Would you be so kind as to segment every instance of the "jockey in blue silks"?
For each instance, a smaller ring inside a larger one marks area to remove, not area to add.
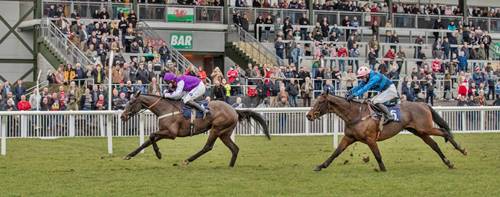
[[[175,91],[171,92],[166,92],[164,95],[165,98],[176,99],[180,99],[186,104],[206,114],[210,112],[204,108],[194,101],[196,99],[204,95],[206,90],[204,83],[197,77],[188,75],[177,76],[173,73],[169,72],[164,75],[164,79],[167,83],[171,83],[176,87]]]
[[[382,74],[378,72],[371,70],[367,66],[363,66],[358,69],[357,77],[360,81],[357,87],[352,88],[350,93],[347,94],[347,99],[351,100],[355,97],[360,97],[365,93],[370,90],[381,92],[370,100],[380,111],[384,113],[385,118],[384,124],[394,120],[393,115],[389,112],[388,108],[384,104],[384,103],[398,97],[398,93],[396,88],[392,81]]]

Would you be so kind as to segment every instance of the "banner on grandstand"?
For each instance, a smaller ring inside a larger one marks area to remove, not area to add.
[[[193,37],[192,33],[178,32],[172,32],[170,35],[170,46],[176,49],[192,49],[193,45],[192,40],[193,42]]]
[[[192,8],[188,8],[172,7],[168,7],[167,10],[167,22],[191,22],[191,24],[194,20],[194,9]]]
[[[493,52],[494,51],[496,56],[500,57],[500,42],[496,42],[493,48]]]
[[[128,7],[118,7],[116,8],[118,13],[123,13],[126,18],[128,16],[130,12],[130,8]]]

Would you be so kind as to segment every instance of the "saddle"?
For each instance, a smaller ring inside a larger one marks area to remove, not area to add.
[[[184,117],[184,118],[189,119],[193,117],[196,119],[201,118],[203,118],[204,113],[186,104],[183,104],[182,107],[182,113]],[[195,102],[207,110],[209,110],[208,105],[208,101],[206,100],[203,100]]]
[[[190,119],[190,136],[192,136],[194,132],[195,128],[194,125],[194,121],[195,119],[204,118],[204,113],[186,104],[183,104],[182,107],[182,113],[185,119]],[[206,100],[202,100],[200,101],[194,101],[198,104],[204,108],[204,109],[209,110],[208,105],[209,102]]]

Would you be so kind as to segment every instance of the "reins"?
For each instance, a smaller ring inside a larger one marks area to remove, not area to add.
[[[158,104],[161,99],[161,97],[158,97],[158,98],[154,103],[147,107],[149,109],[150,109],[156,105],[157,104]]]

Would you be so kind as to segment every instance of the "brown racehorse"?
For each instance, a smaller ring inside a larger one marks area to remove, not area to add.
[[[438,145],[430,136],[432,135],[445,137],[445,141],[450,141],[454,147],[464,155],[467,155],[466,150],[461,148],[459,144],[455,141],[453,136],[447,123],[440,117],[438,113],[425,103],[409,102],[402,102],[400,106],[401,112],[401,118],[400,122],[391,122],[383,127],[380,132],[379,121],[372,117],[372,112],[368,103],[364,102],[349,101],[344,98],[327,94],[323,94],[317,98],[314,105],[308,113],[307,118],[312,121],[327,113],[333,113],[337,115],[345,121],[345,126],[344,135],[338,147],[326,161],[315,168],[315,171],[319,171],[329,166],[335,158],[341,154],[348,146],[357,141],[367,144],[376,158],[381,171],[386,171],[380,152],[377,145],[377,141],[382,141],[394,136],[404,129],[409,131],[419,137],[426,143],[439,155],[441,159],[450,169],[454,167],[452,163],[448,160],[440,149]],[[434,128],[433,123],[434,122],[441,128]]]
[[[145,148],[152,145],[157,158],[161,160],[161,154],[156,142],[163,138],[174,139],[177,137],[185,137],[200,134],[210,130],[206,144],[201,150],[183,162],[186,164],[193,161],[212,149],[217,138],[220,138],[225,145],[229,148],[232,153],[231,160],[229,166],[233,167],[237,158],[239,150],[238,146],[234,143],[230,137],[238,123],[240,121],[253,119],[262,127],[265,135],[270,139],[267,123],[260,114],[249,110],[236,110],[225,102],[217,101],[213,101],[209,102],[210,114],[203,119],[196,119],[194,122],[194,132],[191,134],[190,123],[190,119],[183,118],[182,111],[182,102],[163,98],[158,96],[148,95],[142,95],[138,92],[134,97],[126,106],[121,116],[122,121],[126,121],[132,116],[144,109],[148,109],[158,117],[159,127],[159,131],[155,132],[150,135],[148,140],[135,150],[126,156],[124,159],[129,160]]]

